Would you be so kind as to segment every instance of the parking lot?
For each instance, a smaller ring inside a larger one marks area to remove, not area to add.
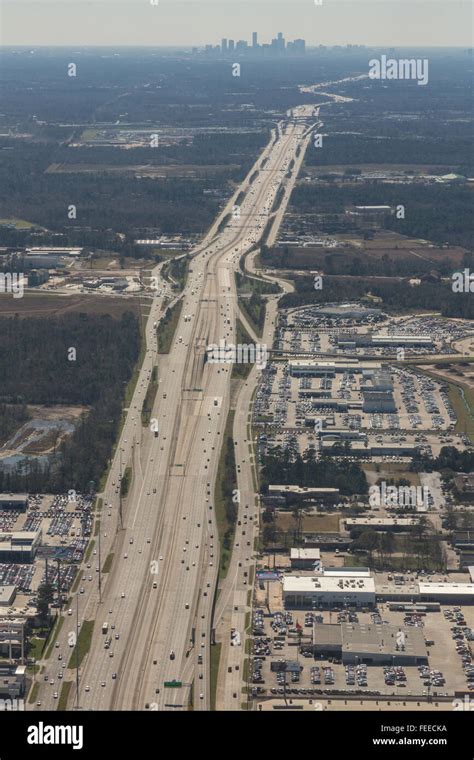
[[[336,611],[320,610],[313,612],[280,610],[269,615],[264,606],[255,608],[253,619],[253,657],[250,669],[250,685],[254,697],[309,698],[320,696],[367,696],[384,698],[419,697],[448,697],[458,690],[474,690],[474,669],[471,652],[474,642],[474,607],[443,606],[439,612],[415,614],[389,610],[387,604],[380,604],[377,611]],[[345,621],[368,625],[372,624],[421,627],[426,641],[427,665],[372,664],[361,662],[345,665],[338,656],[315,657],[308,651],[312,642],[312,623],[341,623]],[[283,666],[283,662],[292,663],[288,672],[276,669]]]

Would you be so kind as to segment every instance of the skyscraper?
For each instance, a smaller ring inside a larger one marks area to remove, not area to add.
[[[228,42],[226,38],[222,38],[221,43],[221,53],[223,54],[227,53],[228,49]]]
[[[233,39],[229,39],[228,42],[228,52],[233,52],[234,50],[234,41]]]
[[[255,48],[258,46],[257,33],[258,32],[253,32],[252,35],[252,47]]]

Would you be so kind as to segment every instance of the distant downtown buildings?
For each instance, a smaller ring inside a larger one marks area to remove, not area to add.
[[[277,36],[269,43],[259,44],[257,32],[252,32],[252,44],[250,46],[246,40],[238,40],[223,38],[220,45],[207,44],[204,48],[204,53],[224,56],[231,55],[304,55],[306,51],[306,44],[304,39],[298,39],[286,42],[282,32],[278,32]],[[199,52],[197,48],[193,48],[194,54]]]

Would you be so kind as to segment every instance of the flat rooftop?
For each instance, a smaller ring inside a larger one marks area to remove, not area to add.
[[[290,556],[291,560],[320,560],[320,548],[291,548],[290,552]]]
[[[310,575],[306,576],[286,575],[283,579],[283,591],[287,593],[315,593],[319,592],[334,593],[341,593],[341,594],[353,592],[375,593],[375,586],[374,579],[370,577],[355,577],[324,575],[318,576]]]
[[[342,651],[361,655],[382,654],[395,657],[403,655],[426,658],[426,647],[423,629],[415,627],[387,625],[342,623]],[[403,650],[397,643],[403,639]]]

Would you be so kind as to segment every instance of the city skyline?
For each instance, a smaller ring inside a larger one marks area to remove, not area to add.
[[[219,40],[226,36],[238,39],[245,37],[250,29],[259,35],[268,36],[269,21],[274,30],[284,30],[285,36],[294,39],[304,36],[308,47],[322,44],[327,46],[352,44],[372,46],[466,47],[472,44],[472,9],[468,0],[435,0],[429,3],[424,0],[386,0],[358,2],[354,0],[331,0],[318,5],[311,0],[294,0],[290,3],[263,0],[253,3],[243,0],[236,4],[230,0],[198,2],[194,0],[143,0],[139,3],[126,0],[2,0],[2,31],[0,42],[2,46],[158,46],[204,46],[211,39]]]

